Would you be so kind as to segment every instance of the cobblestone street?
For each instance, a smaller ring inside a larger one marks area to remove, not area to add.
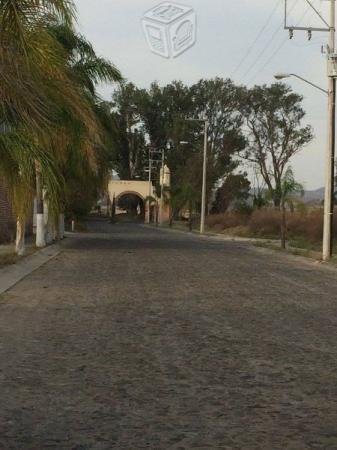
[[[337,271],[301,259],[256,248],[246,243],[224,241],[130,224],[114,225],[101,221],[89,223],[89,231],[66,239],[61,254],[22,281],[0,298],[0,449],[44,450],[173,449],[264,449],[268,450],[337,449]]]

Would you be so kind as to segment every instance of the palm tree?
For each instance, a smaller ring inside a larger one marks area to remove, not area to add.
[[[48,154],[41,149],[34,141],[33,137],[23,130],[16,130],[0,133],[0,157],[1,159],[0,170],[6,181],[17,218],[17,228],[16,249],[17,253],[24,254],[24,241],[26,217],[32,206],[35,189],[35,162],[39,161],[40,166],[46,178],[49,191],[54,193],[55,197],[59,196],[60,186],[60,182],[57,177],[57,172],[56,167]]]
[[[71,190],[71,186],[76,181],[78,186],[83,186],[83,190],[88,189],[88,185],[97,190],[104,190],[109,172],[108,151],[112,145],[111,136],[114,131],[114,125],[111,115],[111,107],[109,103],[101,101],[96,92],[96,87],[99,82],[122,82],[122,77],[118,69],[111,63],[103,58],[97,56],[92,46],[84,37],[65,25],[53,23],[50,27],[50,31],[63,47],[66,53],[69,69],[73,82],[78,86],[94,117],[95,121],[92,127],[85,126],[85,123],[72,113],[64,118],[64,126],[66,130],[66,136],[73,136],[65,150],[63,158],[60,162],[60,169],[64,177],[67,189],[65,194]],[[64,200],[67,202],[67,195]]]
[[[72,2],[67,0],[31,0],[18,0],[14,2],[7,0],[0,0],[0,58],[1,62],[0,79],[0,91],[1,113],[0,120],[5,130],[2,134],[2,153],[7,152],[11,148],[15,147],[16,164],[11,166],[11,171],[5,169],[4,159],[0,161],[7,183],[12,186],[12,192],[19,191],[25,174],[20,168],[34,152],[26,153],[25,149],[38,148],[43,142],[46,146],[52,134],[54,112],[58,109],[61,100],[76,104],[74,97],[74,91],[70,85],[70,81],[65,68],[65,61],[62,49],[55,39],[48,33],[46,26],[47,18],[53,15],[71,26],[74,10]],[[23,212],[27,203],[24,194],[28,190],[17,196],[14,205],[18,218],[18,232],[17,243],[23,253],[22,239],[25,218]],[[36,181],[38,205],[42,206],[42,194],[41,171],[42,167],[39,161],[35,160]],[[25,155],[24,161],[19,162],[20,155]],[[20,139],[24,135],[28,137],[27,141]],[[14,177],[14,168],[18,169]],[[30,170],[25,175],[32,174]],[[15,181],[18,185],[14,186]],[[40,151],[36,152],[41,155]]]
[[[188,227],[191,232],[193,229],[193,215],[197,204],[200,197],[199,193],[195,190],[191,183],[187,182],[183,182],[180,186],[176,188],[171,190],[169,194],[164,190],[164,200],[170,207],[171,211],[170,224],[171,227],[173,223],[173,219],[175,212],[180,211],[187,208],[189,212],[188,219]]]
[[[2,121],[11,124],[21,122],[33,127],[43,128],[49,121],[49,106],[57,96],[55,91],[53,96],[49,95],[55,87],[55,81],[59,86],[66,81],[67,76],[64,70],[62,48],[54,38],[48,32],[46,25],[49,16],[57,17],[71,27],[74,15],[74,7],[71,0],[18,0],[14,1],[6,0],[0,0],[0,58],[1,62],[0,81],[0,99],[2,107]]]
[[[282,249],[286,248],[287,231],[286,214],[286,205],[291,201],[291,197],[295,194],[299,194],[303,197],[304,191],[303,186],[295,180],[292,168],[288,167],[281,181],[280,203],[281,211],[281,245]]]
[[[78,172],[82,167],[93,169],[97,162],[94,150],[101,146],[101,127],[95,111],[98,100],[95,91],[95,84],[99,81],[119,81],[121,77],[117,69],[106,61],[97,57],[90,44],[83,38],[75,33],[73,26],[74,10],[73,3],[68,0],[20,0],[14,1],[0,0],[0,101],[2,106],[0,120],[2,127],[0,134],[0,149],[2,157],[0,167],[10,185],[18,220],[18,251],[22,252],[22,234],[24,235],[25,212],[35,190],[38,208],[37,246],[44,246],[43,190],[48,200],[48,208],[53,221],[57,222],[57,216],[65,202],[65,180],[63,168],[71,153],[75,152],[80,163],[75,165]],[[14,147],[11,157],[15,159],[15,164],[6,164],[6,155],[10,160],[10,152]],[[30,189],[21,189],[29,185]],[[13,195],[21,191],[21,195]],[[29,166],[30,170],[22,169]]]

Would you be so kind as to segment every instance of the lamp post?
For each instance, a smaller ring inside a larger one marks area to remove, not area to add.
[[[148,182],[149,186],[148,201],[148,212],[147,223],[151,224],[151,200],[153,192],[152,179],[152,172],[154,167],[156,163],[161,162],[161,166],[163,167],[165,159],[165,150],[153,147],[149,147],[149,169],[145,171],[149,173]],[[158,205],[158,199],[156,202],[156,222],[157,226],[161,219],[157,216],[162,214],[160,205]],[[160,161],[157,159],[153,159],[153,155],[160,155],[161,157]],[[161,185],[161,194],[163,194],[163,188]]]
[[[205,229],[206,206],[207,183],[207,153],[208,135],[208,131],[209,123],[207,119],[184,119],[187,121],[201,122],[204,123],[204,139],[203,162],[203,169],[202,192],[201,213],[200,230],[200,234],[203,234]],[[186,143],[183,140],[182,143]]]
[[[329,93],[328,91],[315,84],[308,80],[296,74],[292,73],[279,73],[274,75],[274,78],[278,80],[284,79],[286,78],[295,77],[308,84],[319,90],[324,93],[328,95]]]
[[[291,77],[295,77],[328,95],[328,142],[326,156],[325,196],[324,201],[324,214],[323,237],[323,246],[322,257],[323,261],[327,261],[331,258],[333,251],[333,225],[334,203],[334,169],[335,147],[335,80],[333,77],[329,77],[329,90],[326,90],[298,75],[292,73],[286,74],[280,73],[273,76],[278,80]]]
[[[151,150],[149,150],[149,169],[148,186],[149,190],[148,195],[148,204],[147,219],[147,223],[150,224],[151,222],[151,205],[152,187],[152,165]]]
[[[336,0],[328,0],[330,4],[330,17],[328,22],[315,7],[310,0],[305,0],[325,27],[307,27],[289,26],[287,23],[287,6],[288,0],[285,0],[285,29],[289,30],[291,39],[295,30],[303,30],[307,31],[310,40],[313,31],[324,32],[328,32],[329,38],[327,49],[328,73],[328,91],[325,91],[312,83],[296,75],[296,77],[327,93],[328,95],[328,142],[326,154],[326,179],[325,188],[324,211],[323,249],[323,260],[326,261],[331,258],[333,249],[333,225],[334,203],[334,180],[335,172],[334,168],[335,160],[335,123],[336,109],[335,105],[336,95],[337,59],[335,38],[336,30]]]

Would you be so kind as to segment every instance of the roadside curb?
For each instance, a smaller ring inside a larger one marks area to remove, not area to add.
[[[153,225],[145,224],[141,224],[142,227],[172,232],[173,233],[181,233],[196,237],[203,239],[211,238],[224,241],[229,241],[240,242],[251,243],[253,244],[260,241],[258,238],[249,238],[234,236],[229,236],[217,233],[207,233],[201,234],[197,231],[192,231],[174,228],[170,228],[165,226],[159,226],[157,227]],[[261,239],[261,243],[265,241]]]
[[[33,254],[24,258],[15,264],[7,266],[0,270],[0,295],[4,293],[10,289],[23,279],[42,266],[55,257],[60,253],[62,249],[59,244],[54,244],[36,252]]]
[[[155,229],[167,232],[184,234],[202,239],[208,239],[226,242],[235,242],[249,245],[257,251],[262,252],[275,253],[289,259],[295,258],[308,265],[325,270],[336,272],[337,267],[329,263],[324,262],[318,259],[309,257],[304,255],[291,253],[290,251],[282,252],[275,248],[266,246],[259,246],[258,243],[267,244],[279,243],[280,241],[257,238],[244,238],[219,234],[206,233],[202,235],[195,231],[191,232],[187,230],[176,229],[167,227],[158,227],[147,224],[140,225],[145,228]],[[298,251],[303,249],[297,249]]]

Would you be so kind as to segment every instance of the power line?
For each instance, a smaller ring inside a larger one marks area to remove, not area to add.
[[[248,84],[252,83],[256,78],[271,62],[276,56],[278,53],[284,46],[287,43],[288,39],[286,38],[274,51],[267,61],[266,62],[255,74],[250,80]],[[310,8],[309,6],[300,19],[298,23],[302,23],[301,22],[306,16],[310,10]],[[293,9],[297,2],[293,5]]]
[[[283,28],[283,24],[281,24],[274,32],[269,40],[257,57],[245,73],[243,77],[243,79],[249,74],[263,56],[270,46],[274,40],[276,36]],[[295,0],[294,4],[290,10],[290,12],[294,9],[297,4],[299,0]]]
[[[236,67],[233,71],[230,77],[231,79],[235,75],[250,54],[251,51],[268,26],[277,10],[279,6],[282,2],[284,0],[279,0],[274,7],[272,11],[268,17],[266,22],[257,35],[255,39],[246,52]]]
[[[250,80],[247,84],[248,84],[252,83],[261,72],[267,67],[277,54],[284,46],[287,43],[288,39],[286,39],[280,44],[271,56],[267,61],[256,73]]]

